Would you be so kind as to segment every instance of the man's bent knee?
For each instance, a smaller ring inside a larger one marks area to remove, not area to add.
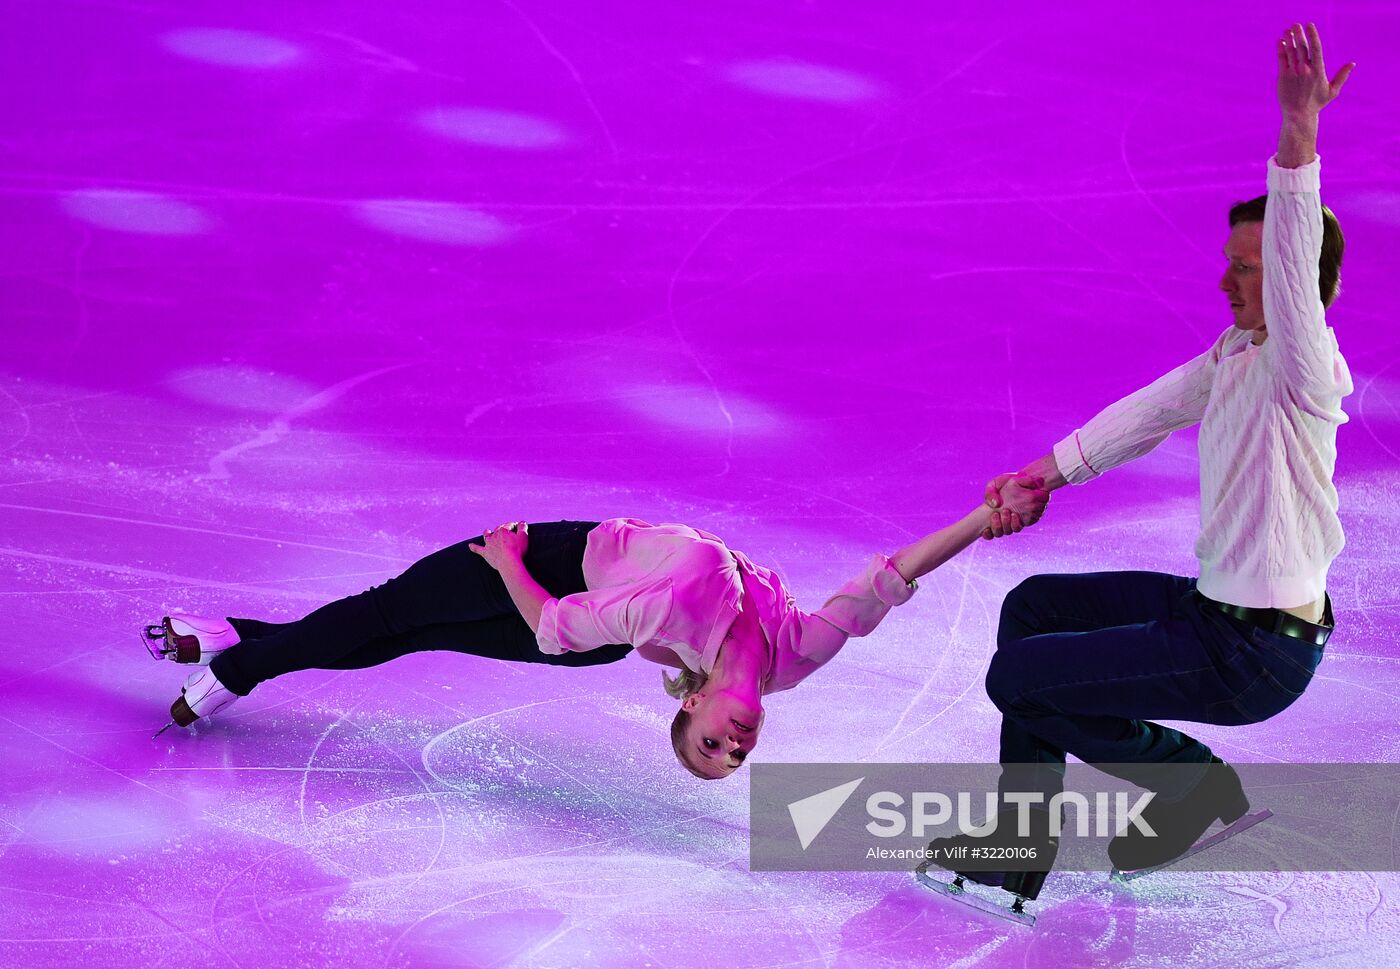
[[[1004,714],[1009,713],[1018,707],[1025,671],[1017,661],[1014,650],[999,649],[993,656],[985,678],[985,689],[988,697],[997,709]]]
[[[1051,631],[1042,627],[1048,600],[1052,597],[1051,589],[1054,577],[1049,575],[1033,575],[1023,580],[1006,595],[1000,613],[997,638],[998,646],[1004,646],[1009,642]]]

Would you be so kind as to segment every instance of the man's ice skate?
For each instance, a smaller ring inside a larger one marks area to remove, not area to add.
[[[231,692],[220,682],[211,670],[205,669],[190,676],[181,689],[181,696],[171,705],[171,722],[156,733],[156,738],[172,725],[187,727],[199,720],[207,720],[217,713],[225,709],[238,699],[238,695]]]
[[[160,625],[146,625],[142,631],[144,643],[155,660],[168,659],[181,664],[207,665],[217,655],[240,641],[239,634],[226,619],[206,618],[177,613],[164,617]]]
[[[1036,900],[1054,863],[1059,839],[1049,835],[1049,814],[1043,811],[1028,811],[1030,823],[1025,836],[1020,836],[1017,826],[1019,814],[1016,810],[1004,810],[998,814],[996,831],[984,837],[965,835],[934,840],[929,846],[931,857],[919,865],[915,872],[916,879],[923,885],[938,894],[984,913],[1029,927],[1035,924],[1036,916],[1024,910],[1026,903]],[[1007,892],[1013,900],[1003,903],[991,896],[968,890],[968,882]],[[936,868],[943,869],[952,879],[941,878],[929,872]],[[1007,870],[1008,865],[1035,870]]]
[[[1110,841],[1108,852],[1114,867],[1111,877],[1114,881],[1127,882],[1167,867],[1219,844],[1272,816],[1268,809],[1252,812],[1235,770],[1219,759],[1212,757],[1204,777],[1186,797],[1174,802],[1151,801],[1141,812],[1142,819],[1156,834],[1151,838],[1134,827]],[[1224,824],[1224,829],[1206,837],[1201,837],[1217,819]]]

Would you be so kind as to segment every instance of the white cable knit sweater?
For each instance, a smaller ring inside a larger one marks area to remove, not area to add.
[[[1195,550],[1200,563],[1199,590],[1209,598],[1242,606],[1288,608],[1309,604],[1325,593],[1328,568],[1344,545],[1334,482],[1337,427],[1348,420],[1340,401],[1354,390],[1350,374],[1325,318],[1319,290],[1318,265],[1322,239],[1319,161],[1297,169],[1282,169],[1271,159],[1268,166],[1268,199],[1263,235],[1264,313],[1268,336],[1262,347],[1253,345],[1247,332],[1230,328],[1204,353],[1141,390],[1109,406],[1054,448],[1055,463],[1070,484],[1081,484],[1156,447],[1173,431],[1200,421],[1201,527]]]

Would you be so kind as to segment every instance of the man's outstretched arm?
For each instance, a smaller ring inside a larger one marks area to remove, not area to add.
[[[1106,407],[1091,420],[1055,445],[1054,449],[1013,474],[1001,474],[988,483],[984,500],[993,510],[988,524],[981,534],[984,539],[997,538],[1020,530],[1023,523],[1003,509],[1002,487],[1017,487],[1022,481],[1049,492],[1069,484],[1081,484],[1153,450],[1174,431],[1200,421],[1209,400],[1214,374],[1228,333],[1208,350],[1138,391]]]

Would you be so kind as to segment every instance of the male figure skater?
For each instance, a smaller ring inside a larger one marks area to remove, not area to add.
[[[1110,861],[1123,871],[1162,865],[1182,855],[1217,819],[1231,825],[1249,809],[1237,775],[1202,742],[1150,720],[1158,718],[1237,726],[1266,720],[1291,705],[1307,687],[1334,624],[1326,583],[1329,566],[1344,544],[1333,483],[1337,427],[1347,419],[1339,403],[1354,387],[1323,310],[1336,298],[1343,240],[1335,218],[1319,201],[1318,113],[1337,96],[1354,66],[1348,63],[1329,82],[1317,28],[1289,27],[1277,45],[1281,130],[1277,155],[1267,163],[1268,195],[1232,207],[1221,283],[1235,322],[1208,350],[1139,391],[1111,405],[1019,473],[1053,488],[1086,481],[1150,451],[1176,430],[1200,422],[1201,527],[1197,543],[1199,579],[1139,571],[1033,576],[1006,597],[985,686],[1001,714],[1002,791],[1059,792],[1066,752],[1157,792],[1143,816],[1158,835],[1149,839],[1131,828],[1110,844]],[[1045,871],[968,875],[1018,894],[1015,909],[1038,893]],[[1052,865],[1056,846],[1046,812],[1031,815],[1044,871]],[[1019,524],[1009,512],[983,534],[990,539]],[[1172,771],[1138,769],[1157,764],[1183,765]]]

